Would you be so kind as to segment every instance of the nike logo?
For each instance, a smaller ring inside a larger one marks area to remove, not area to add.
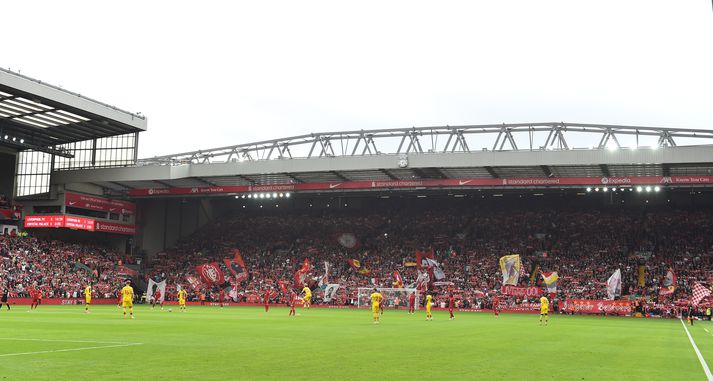
[[[76,204],[76,202],[71,202],[70,200],[69,204],[70,206]]]
[[[473,180],[467,180],[465,181],[459,180],[459,184],[460,186],[465,185],[471,182]]]
[[[329,184],[329,188],[332,189],[333,189],[341,185],[343,183],[338,183],[336,184]]]

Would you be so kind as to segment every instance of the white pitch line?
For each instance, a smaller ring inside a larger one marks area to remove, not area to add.
[[[78,343],[101,344],[138,344],[136,343],[111,342],[105,341],[99,341],[77,340],[72,340],[50,339],[23,338],[16,338],[0,337],[0,340],[19,341],[26,341],[49,342],[55,342]]]
[[[61,352],[80,351],[84,350],[101,349],[112,348],[134,346],[139,345],[143,345],[143,343],[128,343],[130,344],[112,345],[102,346],[86,347],[66,349],[52,350],[29,352],[10,353],[6,354],[0,354],[0,357],[5,357],[26,355],[39,354],[56,353]]]
[[[713,381],[713,375],[710,370],[706,362],[690,334],[685,324],[681,318],[681,323],[688,337],[690,342],[692,345],[700,363],[706,375],[708,381]]]
[[[706,328],[702,328],[708,333],[710,333]]]

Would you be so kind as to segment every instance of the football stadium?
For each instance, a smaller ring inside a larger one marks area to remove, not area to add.
[[[2,288],[0,371],[6,379],[373,379],[368,367],[376,366],[377,378],[425,379],[709,379],[713,347],[710,294],[713,259],[713,132],[707,130],[556,122],[491,125],[422,127],[318,133],[141,159],[136,156],[141,134],[148,128],[146,118],[6,70],[0,70],[0,140],[2,151],[2,234],[0,241]]]
[[[36,1],[3,3],[0,85],[0,372],[1,380],[653,380],[713,380],[713,80],[711,2],[598,1],[417,2],[180,2]]]

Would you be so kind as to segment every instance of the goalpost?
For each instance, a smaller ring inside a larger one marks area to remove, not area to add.
[[[415,294],[415,309],[420,309],[420,292],[414,288],[377,288],[378,292],[381,293],[384,299],[384,308],[399,308],[408,309],[409,305],[409,298],[411,294]],[[357,304],[358,308],[363,308],[370,307],[371,303],[370,298],[371,293],[373,293],[373,288],[358,288],[358,293]]]

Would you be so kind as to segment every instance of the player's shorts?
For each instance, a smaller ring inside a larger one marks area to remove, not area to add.
[[[91,300],[90,298],[86,298],[85,301],[86,304],[91,304]]]
[[[431,306],[429,305],[426,306],[426,311],[430,313],[431,309]]]
[[[179,300],[179,305],[181,306],[185,306],[186,303],[185,300]]]
[[[375,313],[379,312],[380,309],[380,305],[378,304],[372,304],[372,312]]]
[[[303,303],[306,304],[312,303],[311,302],[311,297],[304,297],[303,299]]]
[[[541,314],[543,315],[547,315],[548,313],[548,309],[546,308],[542,309],[541,310]]]
[[[131,300],[123,300],[122,302],[122,306],[125,307],[133,307],[133,301]]]

